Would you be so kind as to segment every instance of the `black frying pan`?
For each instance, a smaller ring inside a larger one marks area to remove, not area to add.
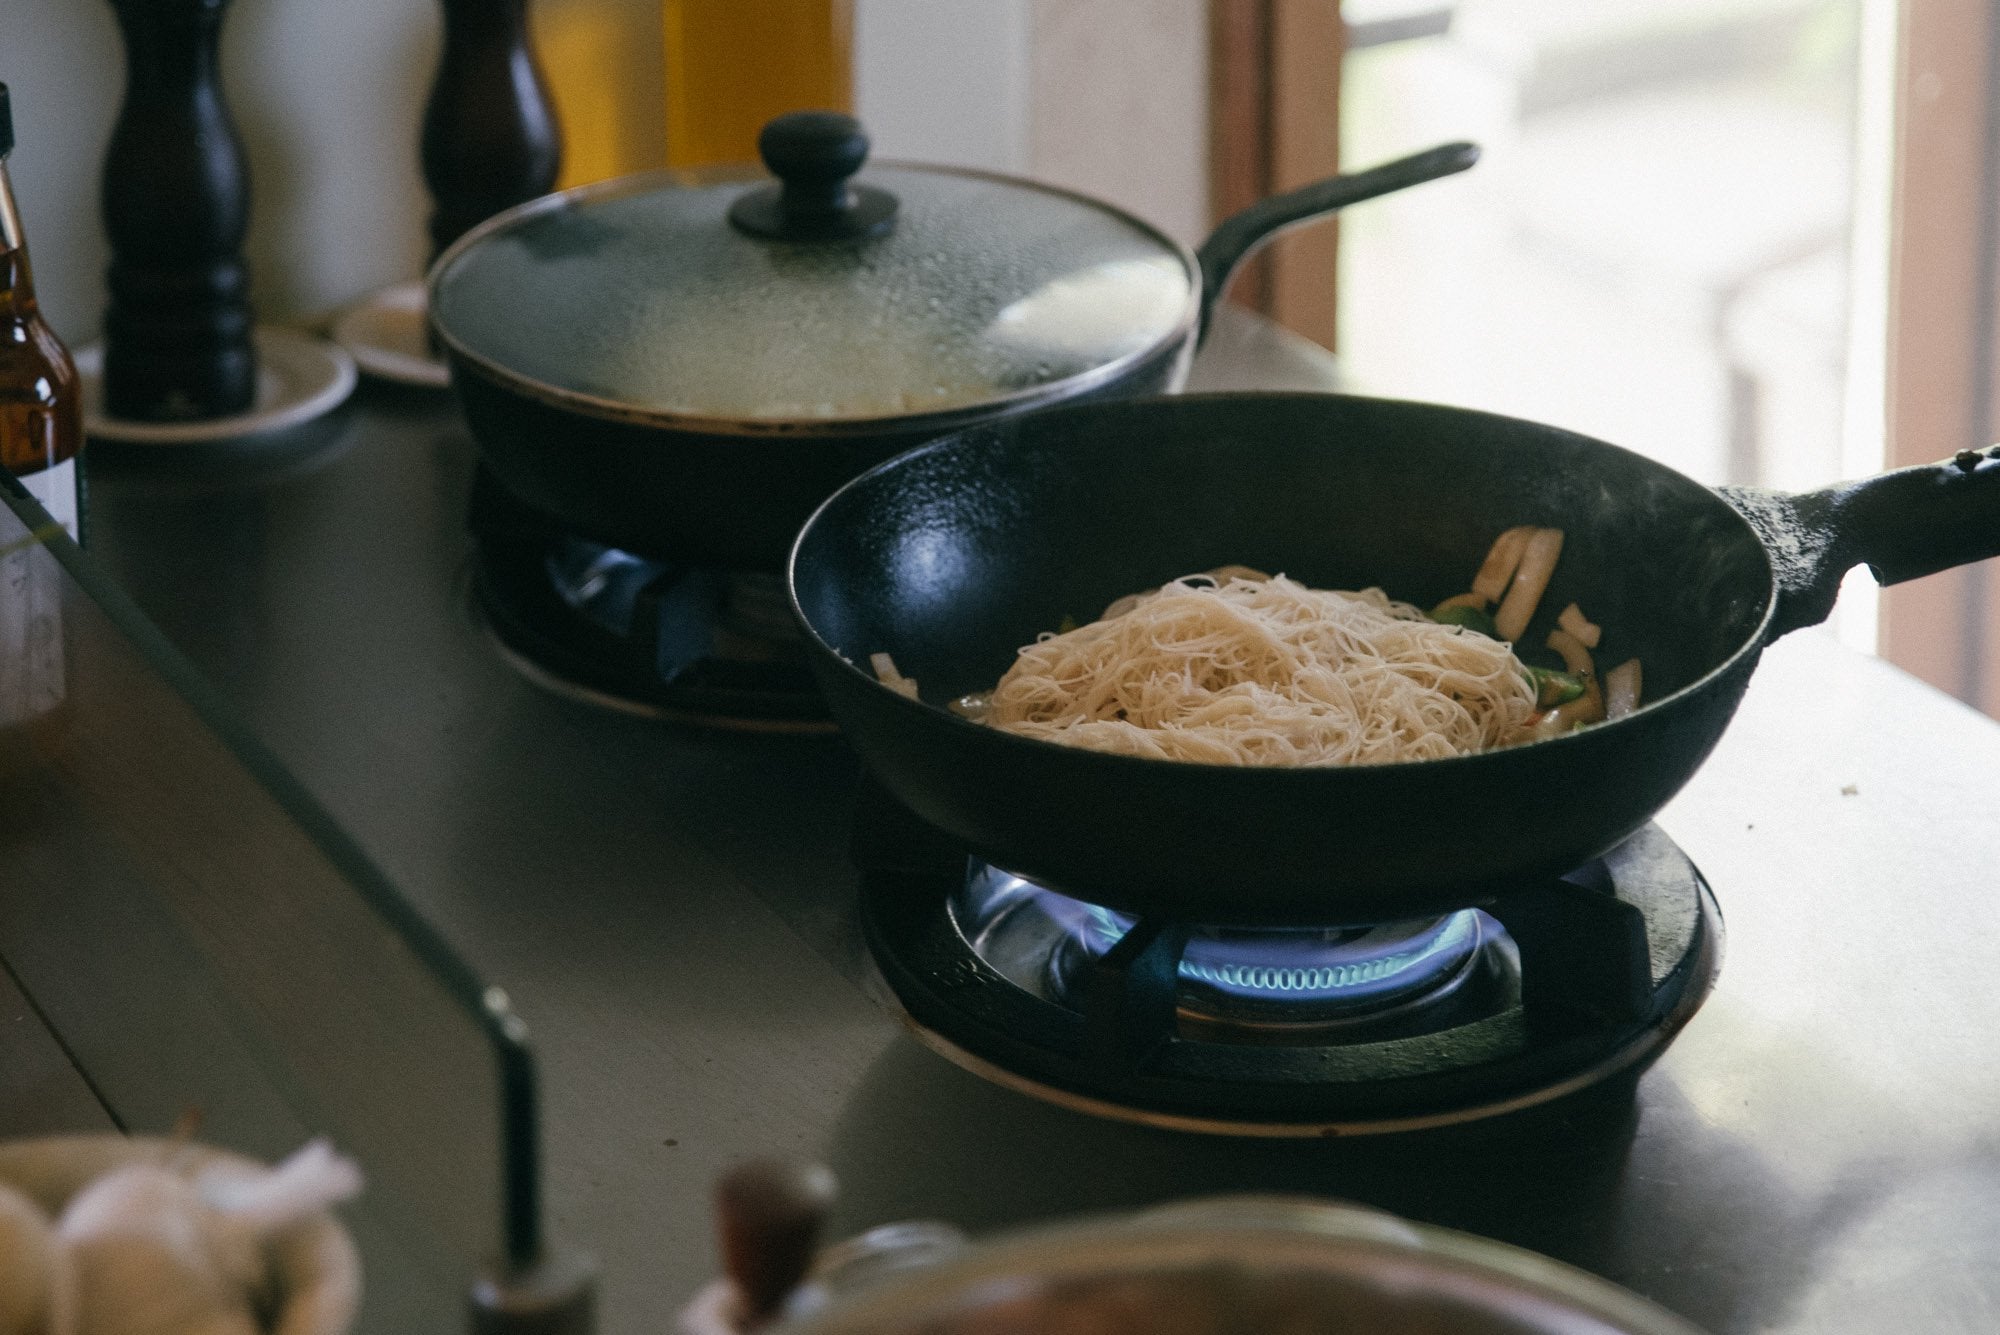
[[[1560,874],[1611,848],[1647,821],[1693,774],[1724,729],[1768,640],[1826,617],[1844,571],[1864,561],[1889,583],[2000,553],[2000,459],[1980,454],[1801,495],[1712,489],[1620,448],[1544,425],[1446,407],[1325,395],[1235,394],[1149,399],[1056,409],[949,437],[879,466],[832,495],[801,531],[788,570],[794,603],[832,710],[862,759],[903,803],[989,861],[1098,903],[1231,925],[1390,921],[1478,902],[1524,878]],[[1641,658],[1647,699],[1634,715],[1542,743],[1454,759],[1375,767],[1284,769],[1192,765],[1094,753],[1005,734],[956,717],[942,703],[997,681],[1019,647],[1068,616],[1089,621],[1115,598],[1191,572],[1239,562],[1335,589],[1375,585],[1423,606],[1465,589],[1494,536],[1524,522],[1566,529],[1561,565],[1523,646],[1539,645],[1557,610],[1572,600],[1605,629],[1598,664]],[[922,704],[879,686],[866,664],[880,650],[922,685]]]

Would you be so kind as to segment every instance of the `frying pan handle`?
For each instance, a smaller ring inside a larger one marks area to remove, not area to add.
[[[1292,226],[1326,217],[1349,205],[1465,170],[1475,164],[1481,151],[1471,143],[1460,142],[1443,145],[1357,173],[1330,178],[1263,200],[1224,220],[1196,251],[1202,279],[1201,307],[1196,346],[1206,338],[1215,305],[1237,267],[1260,246]]]
[[[1724,486],[1719,492],[1748,519],[1769,551],[1778,579],[1778,603],[1769,638],[1822,622],[1831,610],[1847,570],[1866,563],[1879,584],[1886,586],[2000,555],[2000,444],[1982,451],[1966,450],[1943,462],[1901,469],[1811,492],[1790,494]]]

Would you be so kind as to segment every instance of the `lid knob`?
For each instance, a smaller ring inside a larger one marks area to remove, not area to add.
[[[747,192],[731,206],[729,217],[737,228],[755,235],[792,242],[857,240],[882,234],[891,228],[898,203],[896,196],[875,187],[849,183],[867,159],[868,139],[856,119],[834,111],[802,111],[779,116],[766,124],[759,136],[759,152],[766,166],[782,183]]]

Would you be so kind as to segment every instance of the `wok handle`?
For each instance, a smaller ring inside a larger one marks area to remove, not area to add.
[[[1323,180],[1261,201],[1225,219],[1198,248],[1197,257],[1202,279],[1201,307],[1196,346],[1207,337],[1213,309],[1234,272],[1252,252],[1288,228],[1336,213],[1346,206],[1465,170],[1476,163],[1481,152],[1475,144],[1458,142],[1440,146],[1363,171]]]
[[[1890,585],[2000,555],[2000,444],[1984,450],[1966,450],[1940,463],[1905,468],[1809,492],[1792,494],[1724,486],[1719,493],[1749,520],[1768,550],[1778,579],[1778,603],[1768,638],[1823,622],[1835,603],[1843,576],[1854,566],[1866,563],[1879,584]]]

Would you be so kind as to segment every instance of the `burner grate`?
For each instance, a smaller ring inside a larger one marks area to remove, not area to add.
[[[475,476],[470,524],[477,544],[472,589],[487,626],[511,664],[538,685],[568,697],[639,715],[732,730],[831,733],[833,727],[796,637],[777,575],[674,566],[573,536],[511,497],[482,471]]]
[[[997,1082],[1091,1113],[1177,1128],[1239,1134],[1316,1136],[1406,1130],[1494,1118],[1638,1075],[1706,998],[1719,963],[1721,919],[1705,881],[1670,839],[1650,826],[1579,875],[1516,889],[1487,903],[1473,916],[1483,948],[1420,988],[1380,1006],[1289,1006],[1284,999],[1234,994],[1217,1001],[1186,968],[1192,941],[1219,935],[1170,921],[1140,917],[1098,950],[1080,945],[1104,911],[969,863],[963,850],[872,788],[856,827],[862,925],[877,963],[922,1040],[945,1055]],[[1385,930],[1405,940],[1450,939],[1461,929],[1419,923]],[[1360,940],[1350,932],[1329,931],[1328,942]],[[966,887],[1005,887],[984,899]]]

